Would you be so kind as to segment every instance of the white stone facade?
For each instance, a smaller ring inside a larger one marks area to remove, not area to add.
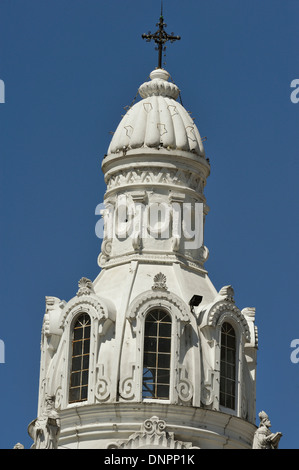
[[[202,239],[200,246],[196,241],[196,234],[203,231],[208,208],[204,194],[204,189],[210,169],[198,130],[186,110],[176,101],[180,90],[168,80],[169,74],[161,68],[151,73],[151,80],[139,88],[141,100],[128,110],[115,132],[102,166],[107,186],[103,216],[105,224],[104,236],[98,261],[102,271],[93,282],[83,277],[79,282],[79,291],[67,302],[48,296],[42,331],[40,382],[38,416],[43,415],[47,396],[55,396],[55,406],[60,418],[58,448],[146,448],[150,447],[183,448],[251,448],[255,428],[255,387],[257,336],[254,308],[239,309],[235,304],[233,287],[225,286],[217,293],[204,266],[209,252]],[[162,399],[144,394],[145,324],[149,314],[158,310],[166,313],[171,330],[168,340],[170,354],[167,381],[168,392]],[[81,314],[87,314],[89,319],[88,367],[85,371],[85,398],[70,403],[69,394],[73,352],[74,324]],[[234,333],[234,374],[227,381],[233,384],[233,406],[227,407],[221,403],[223,377],[222,366],[222,328],[229,324]],[[160,219],[150,220],[148,209],[153,206],[164,207]],[[131,206],[126,218],[119,218],[122,204]],[[201,297],[199,305],[189,305],[194,294]],[[202,208],[202,218],[197,219],[196,204]]]

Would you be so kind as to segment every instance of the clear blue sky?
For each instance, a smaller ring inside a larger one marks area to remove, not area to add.
[[[46,295],[68,300],[76,294],[78,280],[83,276],[93,279],[98,275],[97,257],[102,242],[95,236],[95,208],[103,199],[105,187],[100,163],[126,105],[131,103],[139,86],[156,66],[157,54],[152,45],[141,40],[141,34],[154,30],[159,17],[160,1],[143,2],[139,0],[0,0],[0,79],[5,82],[6,102],[0,105],[0,258],[1,311],[0,338],[5,342],[5,363],[0,365],[1,448],[12,448],[17,441],[29,448],[32,442],[27,433],[27,424],[36,417],[38,390],[41,329]],[[299,0],[170,0],[164,0],[164,13],[168,31],[181,35],[182,40],[167,47],[166,67],[181,90],[184,107],[191,111],[202,136],[207,136],[205,148],[211,163],[211,172],[206,189],[207,202],[211,209],[206,221],[205,242],[211,252],[206,267],[217,290],[228,283],[234,287],[236,303],[239,308],[255,307],[259,338],[257,381],[257,411],[264,410],[270,415],[273,431],[283,432],[280,448],[299,448],[299,364],[290,362],[291,341],[299,337],[298,284],[298,185],[299,105],[291,102],[291,81],[299,78]]]

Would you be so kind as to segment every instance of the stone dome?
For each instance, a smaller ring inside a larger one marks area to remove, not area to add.
[[[205,153],[201,137],[197,128],[189,114],[183,106],[177,101],[180,91],[176,85],[168,81],[169,77],[169,73],[163,69],[157,69],[150,73],[151,81],[143,83],[138,90],[142,100],[138,102],[131,108],[128,111],[119,124],[114,134],[108,149],[108,154],[114,154],[124,149],[151,148],[158,148],[162,147],[171,150],[179,150],[188,151],[204,157]]]

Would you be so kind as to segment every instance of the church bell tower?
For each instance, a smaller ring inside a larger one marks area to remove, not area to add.
[[[140,98],[127,112],[118,125],[101,165],[107,188],[102,209],[103,235],[98,261],[100,272],[95,280],[82,277],[72,299],[66,302],[54,297],[47,297],[42,330],[38,418],[28,426],[36,448],[91,448],[112,449],[165,448],[177,449],[200,448],[250,448],[255,430],[255,395],[257,334],[254,308],[239,308],[235,303],[233,286],[223,286],[218,293],[209,278],[205,265],[209,252],[204,243],[204,225],[208,210],[204,190],[210,169],[200,134],[193,120],[180,101],[180,91],[161,64],[161,53],[167,41],[172,42],[181,38],[166,33],[162,14],[157,33],[144,35],[145,40],[157,43],[159,54],[158,66],[138,89]],[[43,427],[44,439],[37,430]]]

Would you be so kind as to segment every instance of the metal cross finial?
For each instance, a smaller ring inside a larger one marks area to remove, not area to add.
[[[159,52],[158,59],[158,68],[162,68],[162,51],[166,49],[165,43],[168,41],[173,42],[177,40],[180,40],[182,38],[179,36],[174,36],[173,32],[169,35],[164,29],[164,25],[166,28],[167,26],[164,22],[162,7],[162,2],[161,5],[161,14],[159,22],[155,25],[160,27],[159,28],[153,35],[150,31],[148,34],[142,34],[142,38],[149,42],[153,39],[157,46],[156,50],[160,51]]]

